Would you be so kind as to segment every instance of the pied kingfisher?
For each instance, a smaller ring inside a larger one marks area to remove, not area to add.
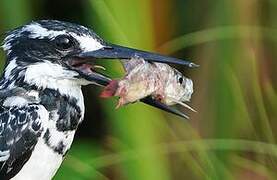
[[[83,119],[84,115],[84,101],[81,89],[81,86],[91,84],[103,86],[107,84],[110,80],[108,77],[96,71],[97,66],[92,63],[95,59],[123,59],[127,60],[135,56],[138,56],[146,60],[156,62],[181,64],[191,67],[196,66],[193,63],[156,54],[111,44],[104,41],[100,38],[92,31],[84,26],[55,20],[39,20],[41,21],[32,22],[9,32],[7,34],[2,45],[6,56],[6,65],[0,83],[0,180],[10,179],[31,180],[47,180],[52,178],[61,164],[66,153],[69,149],[72,143],[76,129]],[[150,98],[141,100],[145,103],[176,114],[182,115],[182,114]]]

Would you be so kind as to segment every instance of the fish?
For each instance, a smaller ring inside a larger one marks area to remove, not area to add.
[[[118,103],[116,107],[117,108],[127,104],[136,102],[148,96],[150,96],[159,101],[165,104],[170,106],[178,104],[187,108],[195,112],[195,110],[184,102],[189,102],[193,93],[193,81],[185,76],[176,69],[164,63],[154,63],[146,61],[143,58],[135,57],[128,61],[121,60],[125,71],[125,74],[123,78],[111,81],[104,89],[100,95],[100,97],[107,98],[115,96],[119,97]]]

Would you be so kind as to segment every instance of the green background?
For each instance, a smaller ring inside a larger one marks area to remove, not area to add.
[[[115,110],[116,99],[102,99],[98,97],[101,89],[93,86],[85,87],[86,115],[85,120],[78,130],[75,140],[69,153],[54,179],[59,180],[107,179],[126,180],[213,179],[277,179],[277,149],[276,143],[277,111],[276,55],[277,41],[277,0],[113,0],[39,0],[0,0],[0,33],[37,19],[53,19],[64,20],[85,25],[93,29],[104,39],[110,42],[156,52],[190,60],[200,65],[198,69],[189,69],[185,67],[177,67],[182,73],[193,79],[195,92],[192,97],[191,106],[196,109],[197,113],[190,112],[181,108],[192,118],[188,121],[139,103]],[[122,68],[117,61],[105,64],[111,77],[120,77],[123,73]],[[1,50],[1,64],[4,64],[4,55]]]

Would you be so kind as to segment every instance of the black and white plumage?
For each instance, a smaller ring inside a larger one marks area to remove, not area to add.
[[[8,33],[5,38],[2,46],[6,54],[6,63],[3,75],[0,81],[0,180],[11,179],[26,180],[39,179],[43,180],[52,178],[61,164],[64,156],[69,149],[72,143],[76,129],[83,119],[84,115],[84,103],[81,86],[89,84],[105,85],[110,81],[106,76],[96,72],[97,66],[92,65],[93,59],[100,58],[108,58],[112,59],[117,58],[128,59],[135,55],[144,58],[149,61],[175,63],[187,65],[191,67],[195,66],[193,63],[155,54],[114,45],[106,43],[93,32],[86,27],[70,23],[52,20],[40,20],[42,21],[33,22],[18,28]],[[145,103],[170,111],[172,110],[148,98]]]
[[[93,33],[85,27],[57,21],[41,21],[34,22],[9,32],[4,41],[3,47],[7,55],[6,67],[0,83],[0,95],[1,99],[0,116],[0,179],[8,179],[13,177],[15,179],[50,179],[55,173],[62,161],[63,157],[71,145],[75,131],[82,120],[84,115],[84,109],[83,96],[81,90],[81,85],[89,84],[90,82],[82,78],[79,72],[68,68],[66,63],[61,62],[68,53],[73,53],[73,51],[88,51],[101,48],[101,40]],[[62,38],[72,38],[72,45],[66,45]]]

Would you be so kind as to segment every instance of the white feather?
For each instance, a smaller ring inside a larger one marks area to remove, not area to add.
[[[10,41],[17,36],[14,34],[9,34],[4,40],[4,45],[3,43],[2,48],[5,49],[3,50],[7,52],[7,55],[9,55],[11,51],[11,46],[12,48]]]
[[[55,152],[45,144],[43,139],[41,138],[36,145],[34,150],[30,158],[19,172],[12,180],[38,180],[36,179],[43,180],[50,180],[55,174],[57,170],[61,164],[63,159],[63,157],[57,153],[53,153]]]
[[[62,162],[63,158],[60,154],[54,152],[49,146],[45,144],[45,139],[44,141],[43,136],[41,136],[38,141],[38,142],[35,147],[30,158],[16,176],[11,179],[16,180],[33,180],[37,179],[44,180],[48,180],[52,178],[55,174],[57,170],[60,166]],[[41,105],[38,112],[41,118],[42,126],[44,127],[48,127],[49,123],[49,114],[47,110],[42,106]],[[74,135],[74,131],[71,131],[68,136],[64,136],[65,139],[67,139],[68,147],[71,145]],[[61,138],[59,137],[52,137],[55,138]]]
[[[45,37],[47,37],[52,38],[62,34],[66,34],[66,32],[65,30],[59,31],[49,30],[43,27],[38,23],[34,23],[36,22],[32,23],[23,27],[22,30],[22,32],[27,32],[25,31],[32,33],[28,36],[31,38],[36,38],[41,39]]]
[[[102,44],[92,37],[87,35],[81,36],[78,35],[74,33],[70,33],[79,43],[81,48],[84,52],[87,51],[92,51],[100,49],[104,47]]]
[[[3,106],[9,107],[10,106],[17,106],[21,107],[27,104],[28,104],[29,101],[23,97],[17,96],[12,96],[7,98],[6,98],[3,104]]]
[[[60,142],[62,141],[65,146],[68,147],[65,149],[69,149],[73,140],[74,135],[75,131],[68,131],[64,132],[60,131],[57,130],[56,123],[59,117],[56,110],[56,112],[52,112],[52,119],[49,120],[47,124],[47,126],[49,130],[49,136],[50,134],[49,141],[49,145],[52,147],[57,147]],[[83,110],[82,112],[84,112]]]
[[[79,90],[81,86],[89,83],[85,80],[81,80],[77,78],[74,77],[79,75],[78,74],[77,72],[65,69],[65,68],[58,64],[54,64],[50,62],[46,61],[44,62],[38,63],[30,65],[27,67],[24,79],[25,82],[31,85],[35,85],[39,87],[44,89],[46,88],[50,88],[56,90],[60,90],[58,91],[62,94],[68,95],[72,95],[74,96],[77,92],[79,95]]]
[[[17,67],[16,58],[12,59],[6,67],[5,69],[4,76],[6,79],[12,78],[11,75],[12,70],[16,68]]]
[[[43,27],[38,23],[33,23],[29,25],[27,25],[25,26],[22,31],[27,31],[32,33],[28,36],[31,38],[37,38],[41,39],[47,37],[50,39],[57,37],[59,35],[65,34],[69,34],[75,38],[79,43],[82,50],[87,51],[91,51],[101,49],[103,46],[98,40],[88,35],[78,35],[75,33],[71,32],[67,32],[64,30],[59,31],[49,30]]]
[[[76,98],[77,100],[77,104],[81,109],[82,112],[84,112],[83,93],[82,95],[81,85],[85,85],[91,83],[91,82],[81,79],[75,78],[74,76],[78,75],[78,73],[74,71],[64,69],[61,65],[51,63],[46,61],[46,62],[34,64],[29,66],[26,71],[24,81],[30,84],[31,85],[35,85],[41,88],[50,88],[56,90],[58,90],[61,94]]]
[[[6,151],[0,151],[0,162],[6,161],[10,156],[10,154],[8,150]]]

